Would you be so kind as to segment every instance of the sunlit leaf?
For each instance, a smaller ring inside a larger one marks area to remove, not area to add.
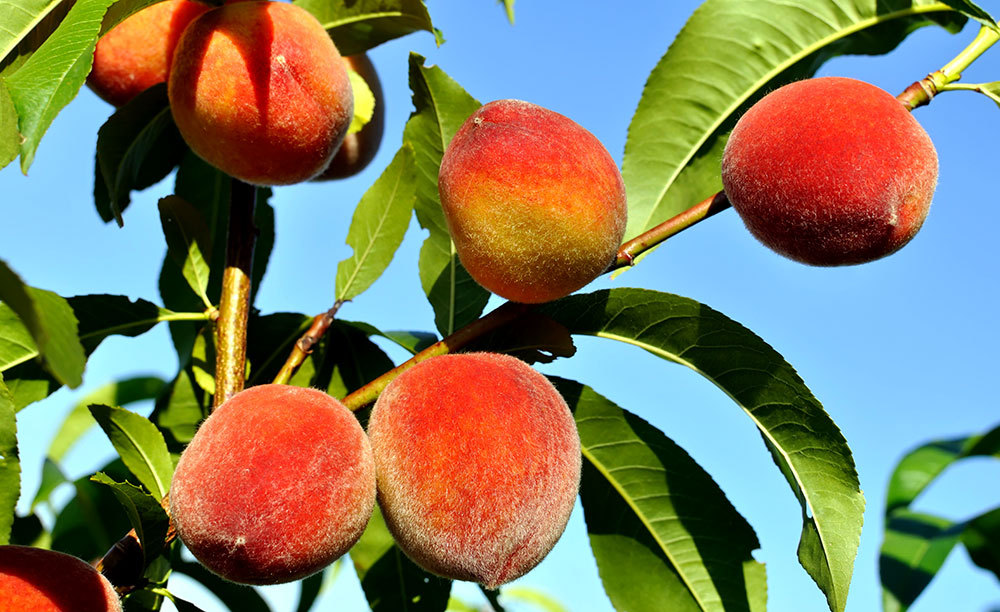
[[[356,0],[352,2],[330,2],[326,0],[295,0],[295,4],[313,13],[329,33],[342,55],[360,54],[384,42],[418,31],[426,31],[434,34],[440,44],[440,40],[422,0]]]
[[[827,596],[831,610],[843,610],[860,537],[864,504],[853,459],[844,437],[792,367],[775,350],[749,330],[715,310],[686,298],[648,290],[623,288],[567,297],[544,306],[539,310],[565,325],[571,333],[597,336],[635,345],[657,356],[690,368],[708,379],[731,397],[758,428],[769,451],[802,507],[803,526],[799,547],[799,560]]]
[[[8,545],[15,516],[15,511],[21,488],[21,469],[18,448],[15,404],[0,374],[0,545]]]
[[[144,417],[125,409],[97,404],[92,404],[89,408],[94,418],[104,431],[124,463],[143,486],[159,500],[169,491],[173,470],[173,463],[162,435],[153,423]]]
[[[91,478],[92,482],[108,486],[121,504],[142,546],[145,564],[148,565],[163,552],[165,538],[168,528],[169,519],[159,500],[135,485],[125,482],[118,482],[102,473],[97,473]]]
[[[211,307],[212,303],[207,294],[209,282],[210,268],[206,257],[213,252],[208,227],[201,213],[192,205],[177,196],[169,196],[159,201],[158,206],[161,223],[168,249],[168,254],[182,270],[182,274],[195,294],[199,296],[206,307]]]
[[[424,67],[424,57],[411,53],[409,77],[415,109],[404,129],[404,141],[412,147],[417,170],[417,201],[415,207],[418,223],[430,232],[421,249],[418,263],[422,286],[435,313],[435,323],[441,334],[446,335],[480,316],[490,294],[475,282],[460,263],[445,222],[438,195],[437,182],[440,164],[445,148],[466,118],[481,105],[438,67]]]
[[[879,572],[882,583],[883,612],[903,612],[912,604],[940,569],[948,555],[960,539],[964,525],[939,517],[900,508],[886,520],[885,537],[880,551]]]

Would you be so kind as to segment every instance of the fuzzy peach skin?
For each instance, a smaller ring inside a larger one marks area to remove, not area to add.
[[[196,154],[226,173],[251,184],[270,185],[291,184],[308,180],[326,168],[343,139],[353,116],[353,96],[342,58],[321,24],[307,11],[295,5],[281,2],[246,1],[227,4],[205,13],[188,26],[177,45],[167,87],[172,113],[181,135]]]
[[[439,193],[447,224],[462,264],[479,284],[506,299],[526,303],[540,303],[560,298],[586,285],[604,271],[612,261],[624,233],[627,216],[625,188],[615,162],[597,138],[567,117],[533,104],[517,100],[498,100],[484,105],[466,120],[445,150],[439,173]]]
[[[385,100],[381,85],[373,64],[365,54],[344,57],[344,62],[365,81],[375,98],[375,106],[372,117],[359,132],[346,134],[343,142],[327,168],[313,180],[319,181],[346,178],[360,173],[374,158],[379,148],[384,132]]]
[[[182,541],[204,566],[227,580],[248,584],[274,584],[296,580],[317,572],[344,554],[359,538],[371,516],[375,501],[375,470],[369,442],[355,416],[339,402],[321,391],[284,385],[262,385],[243,390],[221,405],[202,425],[182,455],[174,475],[170,495],[171,516]]]
[[[60,552],[23,546],[0,546],[0,611],[7,612],[121,612],[122,608],[118,597],[111,583],[93,567],[80,559]]]
[[[938,161],[932,141],[920,125],[890,93],[864,82],[840,77],[823,77],[796,82],[775,90],[752,107],[738,122],[725,148],[722,163],[722,180],[726,194],[752,234],[776,252],[803,263],[825,266],[853,264],[871,261],[895,252],[913,238],[926,218],[937,181]]]
[[[99,97],[117,107],[122,106],[150,86],[166,81],[176,44],[185,28],[194,18],[209,10],[210,6],[190,0],[168,0],[147,7],[128,17],[105,34],[96,45],[93,65],[86,83]]]
[[[574,420],[563,398],[547,379],[520,360],[503,354],[474,353],[437,356],[421,363],[394,379],[377,400],[368,424],[378,477],[378,501],[389,528],[401,550],[426,570],[448,578],[479,582],[491,590],[528,572],[547,555],[564,530],[578,492],[581,468],[581,448]]]

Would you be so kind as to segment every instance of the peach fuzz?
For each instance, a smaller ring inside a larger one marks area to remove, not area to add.
[[[204,566],[227,580],[248,584],[273,584],[297,580],[317,572],[344,554],[358,540],[369,520],[375,504],[375,474],[370,445],[357,419],[339,401],[318,390],[271,384],[248,388],[226,401],[203,423],[178,462],[170,493],[171,515],[179,537]]]
[[[341,56],[320,23],[309,12],[295,5],[279,2],[244,1],[227,4],[207,12],[189,24],[177,46],[167,88],[173,116],[182,136],[195,153],[227,174],[246,182],[261,185],[291,184],[310,179],[326,168],[344,137],[353,116],[353,100],[349,79]]]
[[[358,132],[348,133],[326,170],[312,180],[318,181],[346,178],[360,173],[374,158],[379,148],[383,136],[385,112],[384,95],[374,66],[366,54],[344,56],[345,63],[365,81],[375,98],[375,105],[372,117]]]
[[[547,555],[564,530],[577,496],[581,470],[581,447],[574,419],[561,395],[545,377],[520,360],[503,354],[474,353],[436,356],[402,373],[388,385],[375,404],[368,425],[378,477],[378,500],[388,526],[401,550],[426,570],[448,578],[479,582],[491,590],[528,572]]]
[[[584,128],[561,114],[520,100],[499,100],[484,105],[466,120],[445,150],[439,173],[439,193],[447,224],[462,264],[479,284],[500,296],[517,302],[539,303],[557,299],[579,289],[601,274],[612,262],[623,237],[627,215],[625,188],[616,164],[599,140]]]
[[[23,546],[6,545],[0,547],[0,609],[4,612],[121,612],[122,608],[118,596],[110,582],[94,568],[82,560],[60,552]]]
[[[926,218],[937,181],[938,161],[932,141],[920,125],[892,95],[868,83],[842,77],[823,77],[796,82],[775,90],[752,107],[737,123],[725,148],[722,161],[722,180],[726,194],[752,234],[776,252],[803,263],[826,266],[853,264],[871,261],[895,252],[913,238]]]
[[[98,42],[95,49],[93,65],[86,83],[99,97],[117,107],[122,106],[147,88],[158,83],[166,82],[177,42],[187,25],[198,16],[211,8],[207,5],[190,0],[167,0],[147,7],[133,14],[108,31]]]

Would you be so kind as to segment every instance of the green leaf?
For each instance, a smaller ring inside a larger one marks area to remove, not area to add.
[[[938,22],[956,31],[966,19],[934,0],[772,0],[708,0],[696,10],[650,74],[628,132],[622,168],[630,208],[625,239],[632,238],[720,190],[719,161],[726,136],[741,112],[765,93],[791,80],[811,76],[822,63],[836,55],[885,53],[896,47],[915,28]]]
[[[415,200],[415,170],[411,149],[404,144],[382,174],[366,192],[356,207],[347,236],[347,244],[353,248],[352,256],[338,263],[336,279],[336,300],[341,301],[351,300],[361,294],[385,271],[402,241],[409,224]]]
[[[826,595],[832,611],[843,611],[857,550],[863,517],[864,502],[852,456],[842,434],[791,366],[776,351],[749,330],[708,307],[686,298],[648,290],[624,288],[566,297],[538,309],[570,329],[571,333],[608,338],[638,346],[661,358],[683,365],[706,377],[735,401],[757,426],[770,453],[798,499],[802,508],[803,528],[799,546],[799,560]]]
[[[475,282],[460,263],[445,222],[438,195],[437,182],[441,159],[447,145],[466,118],[481,105],[438,67],[424,67],[424,57],[410,53],[409,76],[415,110],[404,128],[404,142],[412,146],[417,172],[417,201],[415,207],[418,223],[430,232],[421,249],[418,263],[422,286],[435,313],[435,324],[442,335],[447,335],[479,317],[489,298],[489,293]]]
[[[210,270],[206,255],[212,253],[212,245],[208,227],[202,214],[194,206],[177,196],[169,196],[159,201],[158,206],[161,223],[168,248],[168,255],[181,268],[183,276],[191,288],[202,301],[206,308],[212,308],[212,303],[207,294],[210,274]]]
[[[514,10],[515,0],[498,0],[503,6],[508,20],[511,25],[515,25],[515,14]]]
[[[24,326],[30,333],[34,346],[43,359],[48,370],[63,383],[76,388],[81,382],[86,359],[78,337],[77,320],[65,299],[51,292],[29,287],[4,263],[0,260],[0,300],[17,314]]]
[[[25,40],[46,16],[54,11],[61,4],[61,0],[6,0],[4,4],[6,8],[0,16],[0,64],[4,62],[20,43]]]
[[[5,167],[16,158],[20,150],[21,136],[18,129],[17,112],[6,86],[0,77],[0,168]]]
[[[340,53],[345,56],[359,54],[387,41],[421,30],[434,34],[439,45],[443,41],[434,28],[423,0],[356,0],[352,2],[330,2],[326,0],[294,0],[296,4],[314,14],[333,39]]]
[[[439,340],[437,335],[429,332],[411,331],[388,331],[386,332],[378,332],[378,334],[390,340],[411,353],[415,354],[427,348]]]
[[[574,413],[586,466],[580,492],[595,558],[608,595],[618,610],[654,610],[687,606],[706,611],[766,610],[766,586],[763,567],[751,555],[760,545],[752,528],[734,508],[717,484],[688,454],[656,428],[579,383],[560,379],[553,380]]]
[[[367,334],[349,323],[335,321],[328,331],[318,359],[316,374],[311,383],[312,386],[324,389],[332,396],[342,398],[395,366],[392,361],[374,342],[368,338]]]
[[[110,487],[113,493],[125,510],[131,524],[139,539],[144,554],[144,566],[148,566],[152,561],[164,551],[164,543],[168,528],[169,519],[159,500],[135,485],[125,482],[117,482],[105,474],[99,472],[90,478],[93,482]]]
[[[986,11],[970,0],[940,0],[942,3],[947,5],[967,16],[976,20],[989,27],[996,29],[998,25],[995,19]]]
[[[40,140],[59,111],[75,97],[91,68],[94,50],[104,14],[114,0],[78,0],[55,31],[17,71],[6,77],[6,83],[12,100],[20,118],[19,126],[25,141],[21,147],[21,170],[26,173],[32,162]]]
[[[372,612],[439,612],[446,609],[451,588],[451,581],[428,573],[415,564],[394,544],[380,511],[376,508],[371,520],[358,543],[351,549],[350,554]]]
[[[144,333],[160,322],[184,319],[202,321],[207,320],[207,316],[200,313],[176,313],[159,307],[152,303],[142,299],[131,300],[125,296],[102,294],[93,294],[72,297],[68,300],[79,322],[80,338],[87,353],[91,353],[109,335],[121,335],[134,337]]]
[[[196,337],[192,351],[190,367],[195,381],[199,387],[209,395],[215,395],[215,368],[216,358],[214,330],[212,326],[204,326]]]
[[[196,390],[190,367],[181,370],[171,385],[169,393],[162,394],[150,418],[163,432],[170,448],[180,452],[193,437],[200,422],[205,418],[211,398]]]
[[[84,476],[73,482],[76,494],[58,513],[52,531],[51,548],[85,559],[101,558],[120,537],[128,532],[131,526],[115,496],[109,488],[91,482],[89,476]],[[98,470],[117,481],[123,481],[129,478],[129,472],[118,459]]]
[[[131,191],[145,189],[166,177],[180,161],[186,147],[172,119],[165,84],[157,84],[141,93],[113,114],[98,131],[96,157],[95,196],[99,214],[106,222],[113,218],[122,226],[121,213],[129,203]]]
[[[1000,426],[984,434],[952,439],[934,441],[920,446],[906,454],[897,465],[891,477],[887,492],[886,517],[890,517],[895,510],[907,508],[927,486],[950,465],[961,459],[974,456],[994,456],[1000,458]]]
[[[225,605],[229,610],[243,612],[271,612],[270,608],[266,602],[255,589],[224,580],[206,569],[199,563],[175,559],[173,566],[174,570],[190,577],[203,585]]]
[[[940,517],[914,512],[904,508],[893,513],[886,523],[885,537],[880,550],[879,569],[883,590],[883,612],[903,612],[912,604],[940,569],[948,555],[959,540],[964,526]]]
[[[89,394],[75,404],[64,420],[49,446],[47,456],[54,461],[61,461],[69,450],[78,440],[95,422],[87,406],[93,404],[121,406],[140,401],[156,398],[165,386],[165,382],[160,377],[135,377],[105,384]]]
[[[187,601],[172,594],[170,594],[170,599],[176,608],[178,612],[204,612],[201,608]]]
[[[976,565],[991,572],[1000,579],[1000,508],[995,508],[967,522],[961,538],[971,558]]]
[[[296,341],[302,336],[312,323],[312,318],[298,313],[274,313],[265,316],[251,315],[248,325],[247,357],[250,363],[250,375],[247,381],[247,386],[253,386],[271,382],[275,377],[293,348]],[[312,359],[311,355],[307,360]]]
[[[39,504],[48,502],[54,490],[63,484],[70,482],[57,463],[47,456],[43,462],[41,481],[37,492],[31,504],[32,513]]]
[[[300,591],[299,600],[296,608],[296,612],[308,612],[312,607],[319,595],[323,589],[327,572],[328,571],[324,570],[306,578],[300,581]],[[338,559],[336,563],[340,563],[341,559]]]
[[[352,134],[360,132],[366,124],[370,122],[373,117],[377,101],[374,94],[365,79],[347,64],[347,70],[353,94],[354,113],[347,133]]]
[[[144,417],[125,409],[97,404],[88,406],[94,418],[104,431],[126,466],[146,489],[158,499],[163,498],[169,490],[174,466],[162,435],[153,423]]]
[[[11,532],[15,517],[15,511],[21,488],[20,476],[21,472],[17,440],[16,413],[13,399],[0,374],[0,545],[9,544]]]

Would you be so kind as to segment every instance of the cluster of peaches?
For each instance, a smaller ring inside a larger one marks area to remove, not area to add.
[[[299,579],[317,572],[347,552],[363,534],[377,502],[400,549],[429,572],[494,588],[524,574],[542,560],[563,532],[578,490],[581,466],[580,443],[571,411],[551,383],[528,365],[506,354],[472,353],[436,356],[404,371],[379,395],[365,431],[347,407],[321,391],[282,385],[253,386],[226,401],[202,425],[178,462],[170,494],[170,512],[181,540],[204,565],[226,579],[247,584],[271,584]],[[345,64],[322,26],[302,8],[279,2],[234,2],[213,9],[187,0],[170,0],[141,11],[112,31],[99,43],[90,84],[102,97],[119,106],[150,85],[166,80],[174,120],[192,151],[230,175],[254,184],[288,184],[327,173],[352,120],[352,92]],[[755,236],[781,254],[816,266],[862,263],[893,253],[913,237],[926,216],[937,178],[937,157],[929,137],[897,100],[875,86],[844,78],[817,78],[790,84],[767,95],[741,118],[725,146],[720,172],[726,196]],[[567,117],[526,102],[502,99],[483,106],[466,120],[444,152],[439,175],[439,196],[460,260],[475,280],[498,295],[517,302],[542,303],[568,295],[592,281],[611,265],[626,230],[626,192],[617,165],[596,137]],[[65,610],[57,597],[69,581],[79,582],[75,597],[89,589],[97,611],[121,609],[107,580],[78,560],[50,551],[0,546],[0,609]],[[358,164],[358,144],[351,144],[352,164]],[[368,85],[378,86],[368,65]]]

